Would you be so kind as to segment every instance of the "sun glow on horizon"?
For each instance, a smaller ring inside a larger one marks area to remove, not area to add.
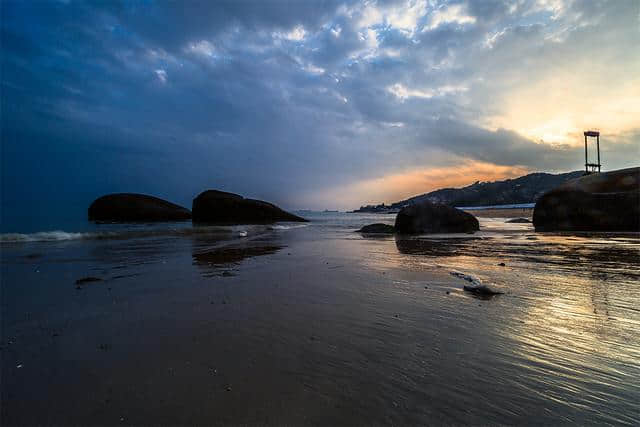
[[[502,166],[489,163],[466,160],[461,165],[409,170],[400,173],[390,174],[381,177],[358,181],[349,185],[331,189],[315,194],[318,200],[334,200],[337,208],[346,209],[352,209],[359,207],[354,205],[354,200],[361,205],[385,203],[391,203],[442,188],[463,187],[472,184],[477,181],[494,181],[520,177],[533,171],[523,166]],[[318,203],[310,200],[309,205],[318,205]]]

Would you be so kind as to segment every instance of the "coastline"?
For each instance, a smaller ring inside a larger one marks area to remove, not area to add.
[[[524,218],[531,219],[533,215],[533,208],[492,208],[484,209],[486,208],[478,209],[468,208],[464,208],[463,211],[470,213],[476,217],[487,218]]]

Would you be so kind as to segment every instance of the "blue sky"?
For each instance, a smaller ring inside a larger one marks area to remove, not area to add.
[[[598,1],[540,0],[498,1],[186,1],[66,1],[2,1],[2,211],[15,214],[26,209],[46,214],[47,207],[65,205],[84,210],[93,199],[105,193],[126,191],[152,194],[190,207],[192,198],[205,189],[216,188],[279,203],[287,208],[352,208],[371,202],[392,201],[440,187],[516,176],[532,171],[565,171],[582,169],[582,130],[595,127],[602,131],[602,156],[605,170],[637,165],[640,154],[640,2],[632,0]]]

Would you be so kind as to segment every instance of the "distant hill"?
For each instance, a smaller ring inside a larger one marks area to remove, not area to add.
[[[437,203],[441,203],[451,206],[483,206],[511,204],[533,203],[544,193],[558,186],[568,180],[582,176],[584,171],[576,171],[562,174],[532,173],[518,178],[492,182],[478,182],[462,188],[448,188],[436,190],[388,205],[383,204],[364,206],[354,212],[385,212],[398,210],[406,205],[427,200]]]

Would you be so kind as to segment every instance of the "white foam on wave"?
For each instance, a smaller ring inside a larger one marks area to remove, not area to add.
[[[131,229],[107,231],[85,232],[69,232],[60,230],[39,232],[26,234],[18,233],[6,233],[0,234],[0,244],[13,243],[42,242],[50,242],[80,240],[101,239],[125,239],[132,238],[172,236],[186,236],[208,234],[219,234],[228,235],[233,231],[223,227],[195,227],[193,228],[180,228],[158,229],[143,230],[137,229]],[[244,231],[244,237],[248,233]]]
[[[52,231],[40,232],[27,234],[15,233],[8,233],[0,234],[0,243],[32,242],[47,241],[58,241],[75,240],[91,238],[95,238],[97,233],[67,232],[59,230]]]
[[[266,230],[286,230],[308,226],[305,224],[287,225],[277,224],[265,227],[264,225],[254,226],[242,226],[242,228],[235,226],[204,226],[180,228],[166,228],[146,229],[134,228],[105,231],[77,232],[71,232],[59,230],[38,232],[25,234],[19,233],[6,233],[0,234],[0,244],[15,243],[38,242],[49,242],[96,239],[125,239],[132,238],[172,236],[185,236],[209,234],[223,234],[225,235],[234,234],[239,237],[246,237],[260,234]]]
[[[287,225],[275,224],[277,225],[272,225],[268,227],[268,229],[273,230],[287,230],[291,229],[307,227],[309,225],[305,224]]]

